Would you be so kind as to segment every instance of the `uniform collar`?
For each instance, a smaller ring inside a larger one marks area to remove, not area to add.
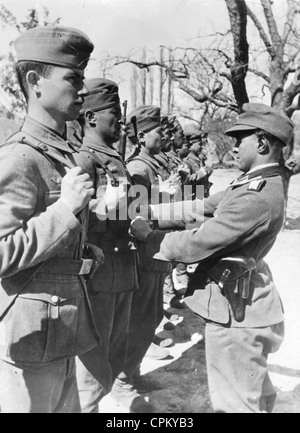
[[[165,164],[169,164],[169,159],[168,155],[164,152],[160,152],[157,156],[156,154],[154,158],[157,160],[162,160]]]
[[[71,146],[71,144],[55,131],[49,128],[37,121],[26,115],[21,131],[33,137],[50,146],[67,153],[73,153],[77,151]]]
[[[158,168],[160,168],[160,166],[158,162],[155,158],[155,157],[147,153],[144,148],[142,148],[140,154],[139,153],[139,158],[144,159],[146,161],[148,161],[155,165]]]
[[[238,186],[249,183],[251,181],[255,179],[261,179],[269,177],[278,176],[280,175],[279,164],[277,163],[274,163],[270,164],[266,164],[258,166],[248,172],[243,174],[233,181],[230,185],[233,187]]]
[[[246,173],[248,175],[252,175],[252,173],[256,173],[257,171],[262,172],[260,171],[268,170],[272,168],[279,167],[279,164],[277,163],[270,163],[268,164],[263,164],[258,166],[251,170]]]
[[[110,156],[112,156],[116,158],[121,158],[121,155],[114,149],[106,145],[106,144],[99,140],[94,140],[90,138],[84,138],[83,141],[84,146],[86,146],[96,151],[104,153]]]
[[[200,160],[199,156],[196,155],[192,152],[190,152],[186,159],[191,159],[198,162]]]
[[[179,161],[180,159],[177,153],[173,150],[172,150],[168,152],[167,153],[166,155],[174,161],[175,159],[175,161]]]
[[[177,153],[172,149],[168,152],[167,153],[168,156],[173,156],[178,157]]]

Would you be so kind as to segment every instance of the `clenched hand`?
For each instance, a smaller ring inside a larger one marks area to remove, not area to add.
[[[93,187],[93,183],[90,179],[90,176],[80,167],[75,167],[71,169],[66,168],[67,174],[63,177],[61,185],[61,195],[60,200],[64,202],[70,209],[75,215],[83,209],[91,199],[95,192]]]

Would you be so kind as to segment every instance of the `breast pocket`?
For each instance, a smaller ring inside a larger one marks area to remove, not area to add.
[[[10,337],[8,347],[8,355],[12,360],[22,362],[46,362],[73,355],[75,348],[76,331],[78,324],[78,311],[81,300],[80,292],[74,292],[74,286],[78,285],[77,278],[73,283],[69,280],[58,282],[64,286],[63,290],[57,290],[58,281],[39,281],[38,276],[30,286],[30,293],[23,293],[18,296],[13,308]]]

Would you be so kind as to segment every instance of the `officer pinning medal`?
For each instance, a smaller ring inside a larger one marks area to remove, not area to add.
[[[37,26],[20,33],[14,42],[16,57],[16,79],[26,102],[26,114],[20,129],[0,144],[0,413],[153,413],[158,411],[144,389],[151,381],[151,374],[145,378],[145,366],[166,366],[172,360],[176,343],[182,336],[176,327],[182,320],[187,329],[194,324],[188,321],[196,317],[205,325],[189,338],[193,344],[202,343],[211,406],[214,413],[272,413],[278,393],[269,373],[268,356],[281,348],[284,337],[284,314],[282,301],[266,259],[284,225],[286,205],[281,163],[285,150],[293,140],[296,125],[281,110],[263,103],[245,103],[229,129],[222,132],[222,139],[232,140],[230,154],[234,156],[233,167],[240,171],[239,176],[218,192],[214,192],[215,164],[212,156],[213,133],[210,122],[199,121],[202,111],[188,124],[184,106],[174,106],[169,96],[168,107],[152,95],[150,102],[134,100],[129,93],[123,99],[121,83],[94,72],[86,73],[96,46],[86,33],[76,28],[59,25]],[[286,161],[285,170],[293,170],[296,163],[291,155]],[[167,386],[161,373],[161,383],[154,384],[155,392]],[[152,417],[151,426],[164,424],[161,418]],[[185,357],[187,373],[195,362]],[[185,418],[174,418],[175,426],[186,422]],[[119,426],[115,416],[109,427]],[[171,400],[170,411],[177,411]],[[199,357],[196,349],[191,356]]]

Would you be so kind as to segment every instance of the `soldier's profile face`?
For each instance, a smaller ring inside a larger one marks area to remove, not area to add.
[[[121,116],[121,110],[120,106],[116,106],[112,107],[96,112],[97,122],[97,130],[99,134],[103,139],[109,143],[113,143],[119,140],[120,136],[121,128],[121,122],[120,124]]]
[[[184,133],[182,128],[178,127],[174,133],[174,144],[178,149],[182,147],[184,139]]]
[[[235,156],[238,164],[238,167],[241,171],[246,172],[254,168],[257,163],[257,155],[258,157],[257,148],[258,140],[256,134],[252,132],[248,132],[244,133],[240,133],[236,135],[236,143],[234,149]]]
[[[84,70],[67,68],[57,66],[53,68],[50,74],[46,78],[41,76],[39,79],[39,88],[40,92],[39,101],[45,110],[53,117],[61,120],[65,122],[77,119],[83,103],[84,97],[87,93],[87,90],[84,84]]]
[[[188,155],[189,151],[189,145],[187,141],[184,141],[182,148],[179,151],[179,153],[182,157],[186,157]]]
[[[164,137],[161,127],[158,127],[150,131],[145,134],[145,146],[150,152],[150,153],[154,155],[160,153],[162,148],[162,140]]]
[[[199,155],[200,154],[202,149],[202,145],[200,141],[201,140],[197,141],[196,141],[192,144],[191,149],[196,155]]]

